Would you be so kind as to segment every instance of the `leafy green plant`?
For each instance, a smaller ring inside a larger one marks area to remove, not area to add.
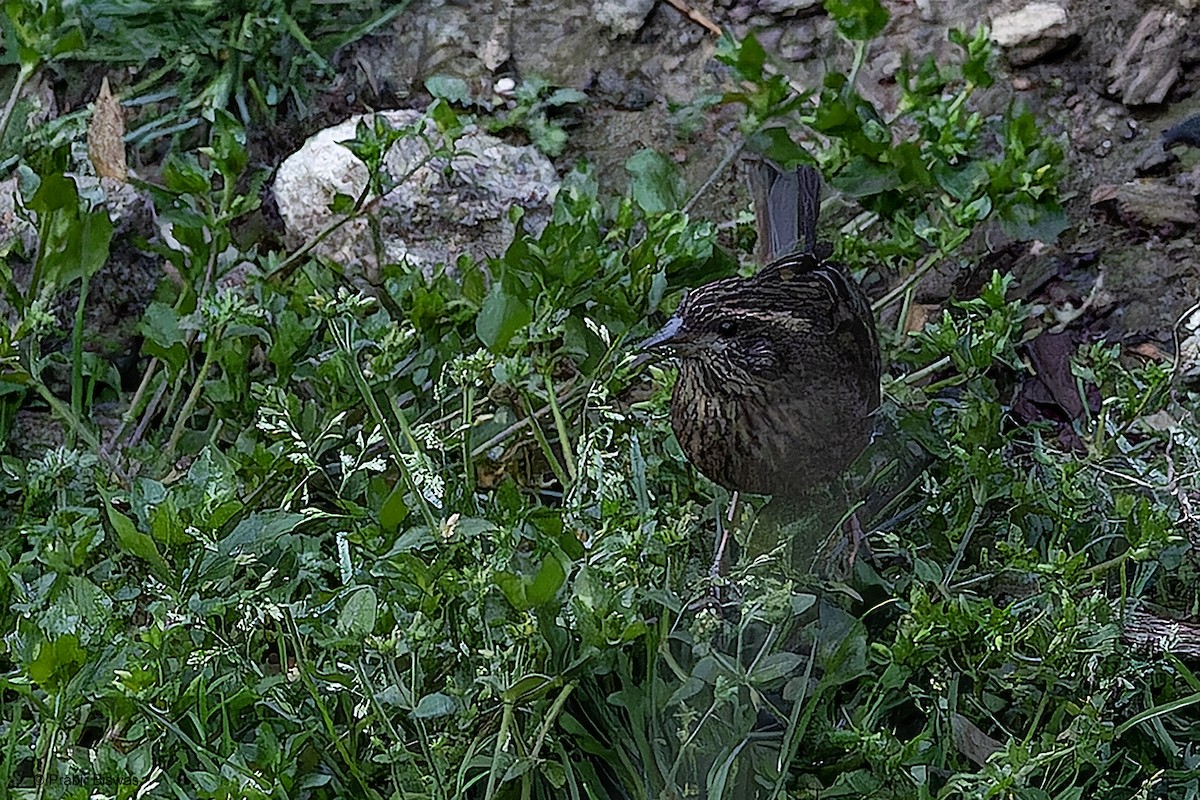
[[[0,378],[6,405],[4,430],[6,434],[16,408],[21,405],[26,389],[34,389],[44,401],[51,404],[70,426],[72,439],[80,435],[92,446],[97,441],[84,422],[84,388],[85,372],[93,378],[104,377],[96,362],[84,353],[84,309],[88,300],[90,279],[106,260],[113,230],[106,209],[94,207],[92,200],[83,197],[75,179],[63,173],[62,158],[51,158],[43,174],[25,173],[26,211],[36,216],[38,250],[21,258],[29,273],[19,280],[7,258],[0,265],[0,287],[18,322],[3,332],[4,371]],[[54,347],[45,353],[39,343],[52,331],[51,304],[72,286],[78,291],[68,353]],[[63,406],[47,386],[46,369],[65,355],[69,358],[70,406]]]
[[[841,35],[853,44],[854,58],[850,73],[830,71],[819,88],[801,90],[771,66],[762,48],[751,36],[741,42],[724,38],[717,57],[730,66],[744,88],[723,98],[746,107],[742,127],[748,147],[784,164],[817,161],[832,186],[860,203],[871,215],[856,221],[854,235],[837,239],[838,255],[852,263],[888,264],[905,277],[878,305],[911,295],[912,285],[928,270],[954,253],[981,224],[993,219],[1014,238],[1053,240],[1068,225],[1056,194],[1062,175],[1063,145],[1041,130],[1029,112],[1015,108],[988,120],[970,106],[975,92],[992,84],[994,54],[986,31],[982,27],[971,36],[952,30],[948,38],[962,50],[962,63],[948,66],[936,63],[931,56],[915,67],[906,58],[896,77],[901,96],[895,114],[888,118],[858,91],[855,81],[865,53],[865,42],[881,32],[888,14],[876,0],[845,2],[826,3]],[[799,123],[810,129],[821,144],[812,155],[795,144],[790,131]]]
[[[473,98],[465,80],[449,76],[434,76],[426,81],[426,89],[436,98],[466,109],[476,108],[485,113],[480,122],[486,129],[496,133],[514,130],[523,131],[535,147],[552,157],[560,155],[567,143],[567,131],[557,117],[569,107],[587,102],[587,94],[574,89],[552,87],[545,79],[534,78],[523,80],[513,86],[511,97],[497,100]]]
[[[0,18],[0,65],[18,67],[11,91],[0,113],[0,154],[6,154],[16,147],[16,140],[24,133],[25,119],[30,109],[26,106],[17,125],[10,128],[14,113],[18,110],[21,92],[40,67],[73,54],[85,45],[79,19],[71,13],[70,5],[57,0],[42,0],[36,3],[10,0],[4,3],[4,13]]]
[[[302,0],[247,0],[231,3],[197,2],[180,5],[126,0],[87,0],[77,3],[42,0],[38,3],[10,2],[0,24],[5,50],[0,63],[19,63],[19,74],[0,119],[0,160],[25,151],[26,145],[45,137],[56,141],[60,136],[43,130],[31,137],[23,124],[16,125],[6,147],[4,138],[22,88],[37,70],[49,65],[68,74],[82,62],[138,69],[138,80],[119,91],[124,106],[138,109],[136,124],[125,138],[135,149],[205,125],[215,112],[232,112],[245,124],[274,124],[281,111],[305,117],[312,101],[313,87],[333,74],[330,59],[335,51],[383,26],[407,9],[408,3],[316,4]],[[68,130],[80,121],[82,111],[64,115],[47,125],[55,131]]]
[[[908,339],[895,358],[909,373],[888,380],[900,434],[916,436],[937,457],[871,534],[877,558],[839,586],[787,574],[778,551],[743,559],[727,579],[708,575],[711,539],[725,521],[726,497],[688,467],[666,424],[667,371],[638,372],[627,352],[682,288],[733,273],[738,264],[718,246],[718,228],[679,211],[685,192],[670,160],[647,150],[629,159],[630,197],[605,200],[586,167],[566,177],[546,228],[532,231],[518,212],[516,237],[500,257],[421,270],[391,263],[368,293],[305,246],[290,255],[260,251],[234,234],[236,223],[255,209],[261,180],[233,114],[213,114],[203,148],[174,155],[149,190],[176,243],[154,245],[176,275],[141,321],[147,365],[123,427],[100,441],[85,398],[71,407],[35,377],[47,330],[44,295],[10,283],[15,321],[0,344],[15,415],[28,385],[79,435],[36,456],[0,458],[0,610],[7,635],[0,650],[1,778],[18,787],[69,779],[99,789],[97,772],[133,776],[117,796],[509,798],[678,797],[1072,797],[1195,796],[1200,684],[1184,659],[1128,646],[1122,615],[1143,601],[1195,608],[1197,570],[1185,478],[1196,471],[1194,397],[1180,393],[1165,365],[1128,366],[1111,346],[1086,347],[1072,364],[1082,392],[1100,391],[1100,409],[1070,423],[1087,446],[1077,453],[1059,448],[1048,424],[1016,425],[1006,407],[1033,323],[1001,275]],[[903,158],[877,145],[892,135],[853,94],[853,73],[823,90],[859,121],[829,126],[833,169],[877,169],[889,180],[860,201],[884,209],[902,189],[925,204],[867,241],[924,259],[993,213],[1046,200],[1057,157],[1037,128],[1017,118],[1005,146],[937,69],[908,78],[906,123],[925,130]],[[106,238],[73,179],[41,168],[42,287],[78,284],[92,261],[68,257]],[[468,120],[445,99],[405,131],[366,119],[348,144],[372,176],[358,197],[336,197],[334,230],[392,187],[381,166],[393,142],[435,128],[444,137],[421,165],[439,167]],[[741,51],[748,136],[808,109],[748,43]],[[882,26],[878,3],[829,3],[844,34],[861,43]],[[970,39],[961,76],[983,86],[982,43]],[[735,534],[767,513],[744,501]],[[943,200],[958,185],[977,207],[969,212]],[[739,595],[737,606],[712,603],[712,588]],[[1018,150],[1042,165],[1017,175]]]

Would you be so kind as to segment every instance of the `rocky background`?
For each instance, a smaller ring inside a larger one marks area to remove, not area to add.
[[[891,19],[883,35],[871,42],[859,78],[860,90],[884,110],[895,108],[895,73],[906,54],[915,61],[931,53],[946,61],[957,56],[946,31],[988,24],[1001,53],[997,85],[977,96],[981,112],[998,111],[1014,100],[1031,108],[1051,133],[1066,135],[1070,178],[1063,192],[1072,227],[1052,246],[1007,253],[1001,266],[1023,277],[1021,292],[1028,297],[1042,291],[1070,317],[1086,311],[1089,326],[1110,336],[1170,349],[1173,327],[1199,296],[1200,274],[1195,245],[1200,161],[1185,142],[1165,142],[1163,133],[1200,112],[1196,91],[1200,68],[1200,33],[1196,0],[1114,2],[1055,0],[1028,3],[932,0],[886,2]],[[732,111],[710,112],[697,124],[684,116],[695,98],[719,90],[723,77],[713,57],[718,27],[740,37],[752,32],[802,86],[817,86],[828,68],[848,69],[851,54],[818,0],[712,0],[689,5],[679,0],[580,0],[464,2],[422,0],[399,17],[392,30],[362,41],[342,55],[338,89],[329,96],[345,100],[346,113],[365,101],[387,107],[422,104],[427,98],[423,82],[434,74],[462,77],[480,102],[500,102],[513,82],[533,78],[586,92],[588,99],[570,118],[568,146],[555,162],[560,172],[586,158],[613,192],[624,189],[626,158],[645,146],[673,154],[694,190],[715,174],[717,182],[697,206],[697,212],[724,221],[743,192],[736,170],[722,165],[739,144]]]

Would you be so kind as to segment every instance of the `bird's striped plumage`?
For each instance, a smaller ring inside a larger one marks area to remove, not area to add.
[[[798,496],[837,476],[861,452],[869,437],[872,413],[880,402],[880,357],[869,301],[842,268],[812,253],[819,181],[814,170],[804,169],[778,176],[788,181],[782,194],[798,194],[769,222],[768,232],[776,246],[789,240],[808,249],[777,258],[752,277],[722,279],[697,288],[686,297],[667,326],[647,343],[668,348],[680,357],[680,372],[672,395],[671,424],[684,451],[702,473],[730,489],[766,494]],[[780,191],[773,191],[770,206],[778,211]]]

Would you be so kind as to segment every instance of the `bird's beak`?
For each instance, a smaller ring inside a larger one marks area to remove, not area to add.
[[[657,349],[672,350],[683,344],[681,333],[683,322],[682,317],[677,315],[671,317],[665,325],[655,333],[638,344],[635,349],[639,351],[644,351]]]

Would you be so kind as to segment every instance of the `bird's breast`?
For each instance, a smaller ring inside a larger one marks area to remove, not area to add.
[[[835,477],[860,453],[868,438],[870,409],[865,408],[861,392],[832,378],[818,376],[804,381],[742,381],[711,374],[700,364],[683,364],[672,398],[671,423],[684,452],[703,474],[726,488],[756,493],[799,495]]]

